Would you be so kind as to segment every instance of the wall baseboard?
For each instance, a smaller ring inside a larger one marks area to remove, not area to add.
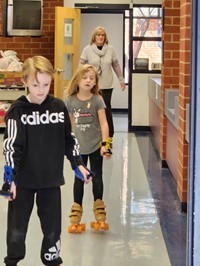
[[[166,160],[161,160],[161,167],[164,168],[168,168],[169,169],[168,165]]]
[[[185,202],[181,202],[178,196],[177,202],[177,206],[180,212],[183,213],[187,213],[187,203]]]
[[[112,108],[112,113],[119,113],[124,114],[128,114],[128,109]]]
[[[142,131],[148,132],[146,131],[151,131],[150,126],[130,126],[128,130],[130,132],[137,132],[141,131],[144,132]]]

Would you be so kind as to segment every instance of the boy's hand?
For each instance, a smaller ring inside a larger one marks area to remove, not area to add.
[[[12,181],[11,186],[10,192],[12,196],[5,196],[3,197],[9,201],[11,201],[15,199],[16,197],[16,186],[14,182],[15,181]]]
[[[82,175],[83,175],[84,181],[87,185],[92,179],[92,176],[91,176],[89,171],[82,165],[79,165],[78,168]],[[87,177],[90,176],[89,178]]]
[[[5,165],[4,168],[4,182],[2,187],[0,191],[0,195],[5,197],[6,199],[10,201],[16,198],[16,186],[13,180],[12,181],[13,176],[12,167],[7,165]]]
[[[12,194],[12,198],[9,198],[9,201],[11,201],[15,199],[16,197],[16,186],[14,181],[12,181],[11,186],[11,190],[10,191]]]

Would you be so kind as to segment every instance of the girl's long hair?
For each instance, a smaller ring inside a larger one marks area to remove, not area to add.
[[[70,81],[68,86],[65,92],[66,97],[67,96],[70,96],[78,93],[79,92],[79,88],[78,86],[79,82],[82,78],[85,73],[91,70],[94,72],[95,76],[96,83],[92,89],[91,88],[91,93],[96,94],[94,95],[98,95],[100,94],[99,90],[99,86],[98,84],[99,78],[98,73],[95,67],[91,65],[87,64],[83,65],[80,65],[75,72],[71,80]]]

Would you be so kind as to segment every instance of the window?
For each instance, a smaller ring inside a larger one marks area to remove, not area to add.
[[[136,65],[135,62],[137,62],[137,72],[140,70],[140,65],[141,63],[141,70],[144,70],[143,62],[148,62],[148,66],[145,69],[146,71],[153,70],[161,65],[162,53],[162,44],[161,40],[162,26],[162,11],[161,7],[148,7],[140,6],[142,7],[136,6],[138,7],[133,7],[133,29],[132,33],[133,57],[133,69],[136,69]]]

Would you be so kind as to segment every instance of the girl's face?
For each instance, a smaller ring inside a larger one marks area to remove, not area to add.
[[[103,46],[105,41],[105,33],[102,31],[99,32],[98,31],[95,37],[95,44],[98,46]]]
[[[29,76],[27,79],[26,83],[25,83],[29,90],[29,97],[31,102],[33,103],[40,104],[45,100],[47,95],[49,92],[52,79],[52,78],[49,74],[45,73],[42,73],[38,72],[37,75],[37,79],[33,76]]]
[[[78,84],[79,87],[79,91],[84,92],[90,92],[92,88],[96,85],[96,78],[95,74],[93,70],[88,70],[90,71],[85,72],[81,78]]]

